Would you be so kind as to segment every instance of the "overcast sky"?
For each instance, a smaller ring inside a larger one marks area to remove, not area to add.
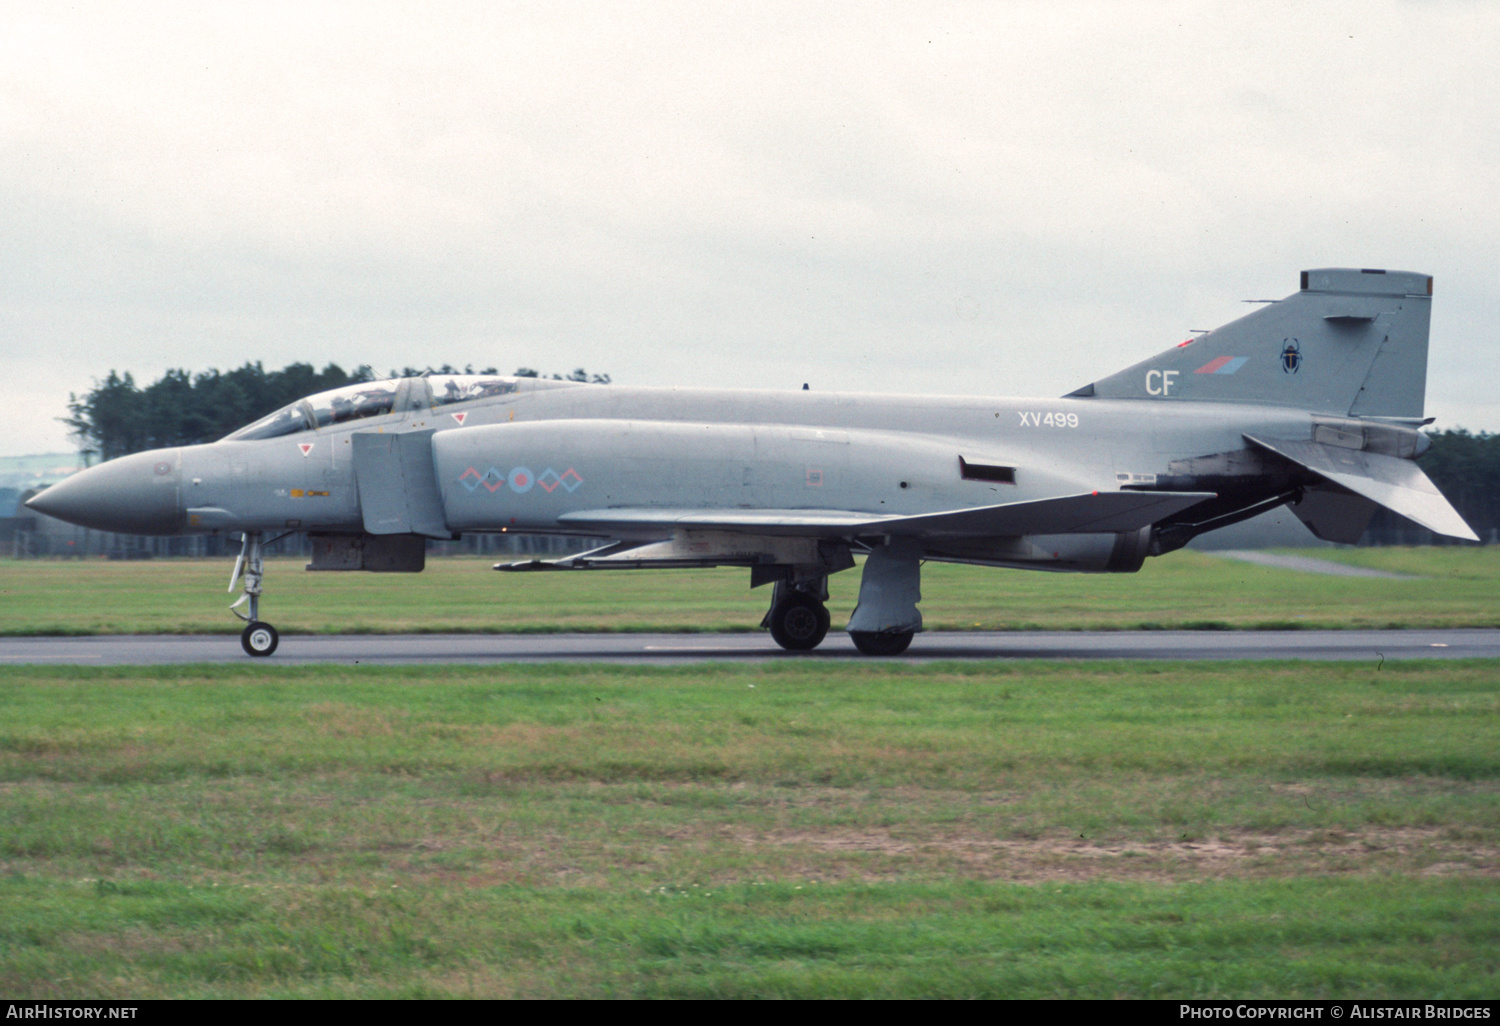
[[[69,450],[64,403],[113,368],[152,381],[169,367],[228,369],[249,360],[391,367],[445,362],[609,373],[620,383],[1056,396],[1250,310],[1240,301],[1293,293],[1301,268],[1364,265],[1436,275],[1427,411],[1440,425],[1499,430],[1500,5],[1492,3],[773,3],[289,4],[0,4],[0,455]]]

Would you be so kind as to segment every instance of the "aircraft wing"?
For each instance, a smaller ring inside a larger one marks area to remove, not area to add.
[[[1412,461],[1396,457],[1313,442],[1278,439],[1261,439],[1245,434],[1246,441],[1283,457],[1354,493],[1395,512],[1439,534],[1474,541],[1479,539],[1432,482]]]
[[[862,534],[888,534],[904,536],[1017,536],[1031,534],[1102,533],[1137,530],[1214,496],[1211,492],[1124,492],[1099,492],[909,516],[838,510],[618,508],[581,511],[560,515],[559,522],[588,531],[638,533],[645,528],[715,530],[771,536],[846,537]]]

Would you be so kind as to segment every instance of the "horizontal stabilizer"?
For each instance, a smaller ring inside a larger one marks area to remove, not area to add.
[[[836,538],[870,534],[906,536],[1017,536],[1033,534],[1103,533],[1139,530],[1185,508],[1216,497],[1211,493],[1133,492],[1092,493],[910,516],[823,510],[622,508],[574,512],[558,517],[561,524],[581,529],[638,535],[647,529],[676,530],[712,529],[765,535]]]
[[[1246,440],[1287,459],[1350,491],[1395,512],[1436,533],[1477,542],[1477,536],[1426,475],[1411,461],[1397,457],[1305,441],[1257,438],[1245,435]]]

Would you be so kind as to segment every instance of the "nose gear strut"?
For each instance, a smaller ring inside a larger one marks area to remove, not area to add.
[[[261,532],[245,532],[241,553],[237,557],[228,590],[232,593],[237,582],[243,578],[243,595],[229,607],[231,612],[247,624],[241,635],[242,648],[251,657],[264,657],[273,654],[279,644],[279,634],[274,627],[259,620],[259,599],[262,592],[263,572],[263,544]],[[238,607],[248,603],[248,615],[239,612]],[[284,534],[272,541],[288,536]]]

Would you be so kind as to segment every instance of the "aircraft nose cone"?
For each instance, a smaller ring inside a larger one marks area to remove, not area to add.
[[[180,497],[180,457],[177,449],[139,453],[119,458],[80,472],[61,481],[29,500],[26,505],[37,512],[87,528],[128,534],[167,535],[180,533],[183,519]]]

